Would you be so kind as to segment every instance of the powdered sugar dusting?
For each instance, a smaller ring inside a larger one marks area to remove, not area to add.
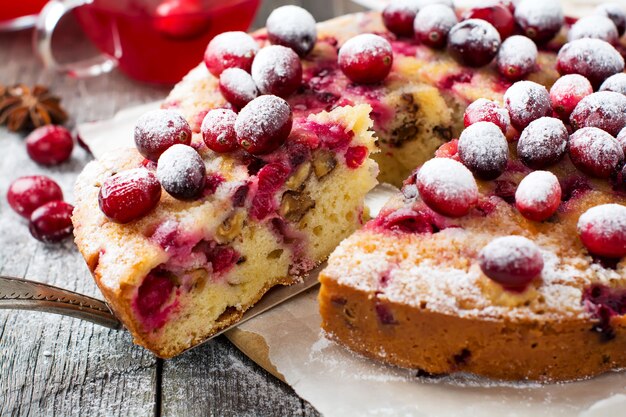
[[[550,117],[541,117],[528,125],[523,131],[518,142],[517,147],[518,154],[521,159],[533,166],[533,162],[543,165],[547,165],[558,161],[566,152],[568,135],[567,129],[562,121],[558,119]]]
[[[578,231],[585,230],[591,227],[595,232],[605,236],[610,236],[618,234],[626,234],[626,206],[618,204],[603,204],[591,208],[581,215],[578,222]]]
[[[535,65],[537,59],[538,51],[535,43],[527,37],[519,35],[514,35],[504,40],[501,45],[496,59],[498,66],[505,65],[512,65],[524,68],[530,67]]]
[[[392,54],[392,49],[390,44],[387,40],[380,36],[372,34],[361,34],[353,37],[344,43],[339,52],[339,60],[346,60],[347,62],[351,62],[353,58],[365,54],[374,56],[379,55]]]
[[[619,133],[617,136],[617,140],[618,142],[622,147],[625,154],[626,156],[626,127],[624,127]]]
[[[618,37],[617,29],[612,20],[605,16],[597,15],[593,15],[589,16],[586,16],[578,20],[570,29],[568,33],[568,41],[585,38],[592,38],[601,39],[611,43],[617,41]]]
[[[574,156],[573,151],[580,155],[576,160],[572,158],[575,163],[580,159],[583,165],[598,165],[610,167],[614,167],[624,159],[624,153],[619,143],[614,137],[600,129],[593,127],[587,127],[578,130],[570,136],[570,153]]]
[[[201,157],[196,150],[186,145],[178,144],[171,147],[163,153],[159,159],[156,173],[159,180],[165,189],[170,193],[179,191],[183,189],[187,188],[187,184],[198,184],[203,182],[206,171],[204,163]]]
[[[235,123],[235,130],[238,136],[243,138],[256,137],[277,131],[285,122],[290,116],[291,111],[286,101],[276,96],[268,95],[262,95],[252,101],[241,110]]]
[[[626,95],[626,73],[618,73],[606,79],[602,84],[599,89],[599,91],[611,91]]]
[[[501,270],[507,268],[518,270],[525,269],[526,266],[530,259],[542,258],[539,248],[534,242],[522,236],[513,235],[495,238],[481,250],[480,257],[487,260],[492,265]],[[541,264],[543,267],[543,260]]]
[[[599,39],[587,38],[583,38],[574,40],[565,44],[559,51],[557,56],[559,71],[567,73],[578,73],[594,81],[599,77],[601,82],[608,77],[624,70],[624,59],[621,55],[612,45],[605,41]]]
[[[533,120],[551,113],[551,103],[549,93],[545,87],[537,83],[530,81],[519,81],[508,88],[504,95],[505,103],[511,117],[512,122],[518,126],[529,122]]]
[[[217,56],[226,56],[224,55],[239,57],[243,58],[248,57],[252,57],[259,49],[259,47],[255,40],[247,33],[240,31],[232,31],[219,34],[212,39],[206,49]]]
[[[308,51],[315,42],[317,34],[315,19],[308,11],[300,7],[292,5],[286,5],[273,10],[266,22],[266,26],[269,34],[277,37],[291,44],[296,44],[299,51]]]
[[[258,96],[257,86],[249,73],[239,68],[228,68],[223,71],[220,76],[220,86],[223,85],[232,93],[237,95],[243,101],[249,102]]]
[[[601,91],[589,95],[583,98],[578,104],[572,113],[571,118],[572,123],[579,127],[597,127],[604,130],[613,135],[617,135],[622,128],[626,125],[626,96],[622,94],[611,91]]]
[[[515,198],[516,202],[522,202],[526,205],[543,204],[549,202],[556,193],[560,193],[560,187],[558,179],[554,174],[548,171],[534,171],[525,177],[519,184],[515,194]]]
[[[493,25],[486,21],[481,19],[467,19],[460,22],[451,29],[451,36],[455,29],[462,26],[468,26],[472,29],[464,35],[466,35],[464,42],[469,45],[476,45],[473,48],[484,50],[493,49],[494,54],[501,43],[501,38],[499,33]]]
[[[430,30],[434,29],[438,29],[445,33],[447,33],[458,21],[457,17],[453,9],[447,5],[435,3],[426,6],[419,10],[414,21],[414,26],[417,31],[420,28],[425,28]]]
[[[458,197],[465,198],[469,200],[475,200],[478,193],[477,184],[471,172],[462,164],[449,158],[435,158],[426,162],[420,169],[417,175],[417,180],[423,187],[427,188],[444,199],[453,199]]]
[[[296,77],[297,73],[302,71],[300,61],[297,55],[292,49],[279,45],[271,45],[260,50],[257,54],[253,62],[251,72],[252,78],[261,92],[265,94],[269,93],[271,88],[271,84],[278,80],[284,79],[287,80]]]
[[[515,12],[516,21],[522,19],[526,21],[529,26],[538,27],[552,27],[561,26],[564,21],[564,15],[559,0],[544,0],[540,1],[534,0],[523,0],[516,5]]]
[[[168,109],[156,109],[143,114],[137,121],[135,128],[135,138],[140,137],[142,142],[145,143],[144,147],[157,148],[161,143],[162,137],[175,137],[178,132],[189,130],[189,125],[185,119],[181,114],[174,110]]]
[[[503,167],[508,159],[508,143],[504,135],[498,126],[490,122],[478,122],[471,125],[461,133],[458,144],[459,154],[462,161],[471,167],[492,167],[498,170]]]

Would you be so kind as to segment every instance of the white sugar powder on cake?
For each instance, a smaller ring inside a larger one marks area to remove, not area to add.
[[[417,180],[422,186],[447,199],[452,199],[461,196],[467,196],[468,199],[475,200],[478,193],[477,184],[471,172],[462,164],[449,158],[435,158],[426,162],[420,169],[417,175]]]

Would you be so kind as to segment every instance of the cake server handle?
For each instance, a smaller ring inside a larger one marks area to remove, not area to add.
[[[81,294],[46,284],[18,278],[4,276],[0,276],[0,309],[18,309],[53,313],[72,317],[84,320],[113,329],[119,329],[123,328],[121,323],[110,310],[107,304],[103,301]]]

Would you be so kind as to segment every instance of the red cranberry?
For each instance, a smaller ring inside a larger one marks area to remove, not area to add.
[[[504,95],[505,106],[509,113],[513,126],[520,131],[531,122],[541,117],[548,116],[552,114],[550,95],[544,86],[531,81],[519,81],[508,88]]]
[[[616,138],[622,147],[623,150],[626,156],[626,127],[624,127],[619,133]]]
[[[542,117],[530,123],[523,131],[517,144],[517,154],[521,161],[527,166],[534,169],[540,169],[551,165],[561,160],[567,149],[568,138],[569,136],[567,129],[561,120],[549,117]]]
[[[461,22],[452,27],[448,36],[448,52],[459,63],[472,67],[478,67],[486,65],[491,62],[496,55],[501,43],[500,35],[493,25],[481,19],[470,19]]]
[[[202,13],[202,6],[200,2],[196,0],[165,0],[156,7],[155,12],[154,25],[158,31],[168,37],[183,40],[190,39],[202,35],[211,25],[210,19],[207,15]]]
[[[593,88],[590,82],[584,76],[577,74],[568,74],[559,78],[553,85],[550,90],[550,96],[553,109],[561,119],[568,121],[572,111],[583,98],[593,93]]]
[[[617,73],[623,72],[624,68],[624,59],[618,51],[610,44],[602,40],[598,39],[583,38],[566,43],[559,51],[557,57],[557,69],[560,74],[579,74],[585,76],[592,84],[595,87],[599,86],[605,79]]]
[[[276,192],[284,183],[287,179],[290,173],[290,169],[286,166],[280,163],[271,163],[261,168],[258,174],[258,184],[257,191],[252,201],[250,209],[250,215],[257,220],[262,220],[272,212],[276,210],[277,204],[277,199]]]
[[[174,282],[170,278],[169,274],[164,271],[155,270],[149,273],[140,286],[138,290],[136,301],[137,308],[142,317],[153,319],[156,322],[161,322],[155,318],[161,310],[163,306],[167,303],[171,296],[174,289]],[[157,325],[156,327],[161,327]]]
[[[354,147],[349,147],[346,151],[345,157],[346,161],[346,165],[350,168],[355,169],[362,165],[366,158],[368,153],[368,148],[364,146],[352,146]]]
[[[467,214],[472,207],[478,202],[478,190],[476,182],[470,171],[462,164],[449,158],[435,158],[426,162],[419,170],[416,177],[416,184],[420,195],[424,202],[433,210],[441,214],[452,217],[461,217]]]
[[[16,179],[10,186],[7,192],[7,199],[9,204],[14,211],[20,215],[28,219],[33,211],[48,202],[56,200],[63,200],[63,194],[61,189],[55,181],[48,177],[40,175],[34,175],[32,176],[24,176]]]
[[[162,154],[158,161],[156,173],[158,179],[164,189],[175,198],[181,200],[194,200],[198,198],[202,195],[206,181],[206,167],[202,158],[194,148],[186,145],[179,144],[171,147]]]
[[[274,9],[269,16],[266,22],[268,37],[271,43],[284,46],[293,49],[300,56],[305,56],[312,50],[315,45],[317,37],[316,23],[314,17],[306,10],[300,7],[292,5],[288,5]]]
[[[562,191],[557,177],[549,171],[534,171],[525,177],[520,183],[515,193],[515,203],[517,208],[524,217],[531,220],[540,222],[549,218],[557,211],[561,201]]]
[[[274,95],[285,98],[292,94],[300,86],[302,79],[302,66],[299,57],[293,50],[283,46],[277,45],[271,45],[260,50],[254,60],[251,72],[253,80],[261,93]]]
[[[156,162],[162,153],[167,149],[175,144],[182,144],[189,145],[191,142],[192,134],[190,126],[183,116],[172,110],[160,109],[147,112],[138,119],[134,131],[134,136],[135,144],[139,152],[146,158],[154,162]]]
[[[500,74],[511,81],[517,81],[523,78],[536,68],[538,51],[534,42],[525,36],[516,35],[510,37],[503,42],[498,52],[496,59],[497,67]]]
[[[570,117],[570,121],[574,129],[578,129],[584,127],[596,127],[606,131],[613,136],[617,136],[621,129],[626,126],[626,96],[619,93],[608,91],[603,91],[594,93],[582,99],[575,108]]]
[[[435,157],[446,158],[451,158],[459,161],[458,152],[458,139],[454,139],[449,142],[442,144],[435,152]]]
[[[143,217],[155,207],[159,201],[161,196],[161,187],[155,175],[146,169],[142,168],[138,168],[121,172],[105,180],[100,189],[98,198],[99,206],[103,213],[112,220],[118,223],[126,223]]]
[[[615,204],[603,204],[589,209],[580,216],[578,223],[578,232],[582,242],[589,252],[595,255],[611,258],[621,258],[626,256],[626,206]]]
[[[392,0],[385,8],[382,13],[383,22],[387,29],[398,36],[409,37],[413,35],[414,23],[415,18],[422,4],[422,0]]]
[[[495,123],[505,135],[510,125],[510,117],[508,111],[499,106],[496,102],[483,98],[479,98],[470,104],[466,109],[464,115],[464,124],[466,128],[473,124],[481,121]]]
[[[539,2],[536,0],[523,0],[516,5],[514,15],[516,22],[521,28],[524,34],[538,44],[542,44],[548,42],[560,31],[564,21],[564,16],[559,2],[554,0],[548,0]]]
[[[237,149],[238,145],[234,126],[236,121],[237,115],[234,111],[227,109],[215,109],[208,112],[203,121],[201,126],[201,130],[204,142],[208,148],[216,152],[221,153],[231,152]]]
[[[73,228],[71,217],[74,207],[66,202],[57,200],[46,203],[32,212],[30,219],[29,226],[29,230],[32,236],[38,240],[47,243],[53,243],[58,242],[68,237],[72,234]]]
[[[439,4],[431,4],[423,8],[418,12],[414,22],[414,31],[416,40],[427,46],[434,48],[443,48],[446,44],[449,31],[458,21],[457,17],[453,9],[445,5]]]
[[[240,68],[249,72],[251,68],[253,60],[259,48],[254,38],[244,32],[235,31],[233,32],[226,32],[219,34],[212,39],[208,45],[204,55],[204,62],[208,69],[214,76],[218,77],[224,69],[233,67]]]
[[[221,73],[219,80],[219,85],[220,91],[226,100],[236,108],[239,109],[243,108],[246,104],[258,96],[259,94],[257,87],[251,75],[242,69],[236,68],[228,68]]]
[[[493,25],[498,31],[502,39],[505,39],[512,35],[515,29],[515,21],[512,13],[508,6],[501,3],[494,4],[482,7],[477,7],[469,10],[465,16],[465,19],[481,19],[486,21]]]
[[[235,123],[235,131],[237,135],[237,140],[240,146],[253,155],[265,154],[271,152],[279,147],[285,142],[291,131],[292,125],[292,113],[291,109],[286,101],[276,96],[264,95],[253,100],[241,110]]]
[[[582,18],[572,25],[568,32],[568,40],[571,41],[584,38],[591,38],[600,39],[613,44],[617,43],[618,37],[617,29],[612,20],[607,17],[599,15],[590,15]]]
[[[377,35],[371,34],[360,34],[350,39],[340,48],[338,56],[338,63],[343,73],[353,82],[366,84],[373,83],[377,83],[383,81],[390,72],[393,61],[393,53],[390,43],[385,39]]]
[[[211,263],[213,273],[218,274],[226,272],[240,259],[240,254],[230,246],[218,245],[210,248],[207,252],[207,261]]]
[[[26,141],[26,149],[28,154],[32,160],[39,164],[49,166],[57,165],[68,160],[72,152],[74,144],[71,134],[67,129],[61,126],[53,125],[46,125],[36,129],[27,136]]]
[[[490,122],[478,122],[471,125],[461,133],[458,144],[458,151],[461,162],[475,174],[479,177],[485,179],[494,179],[501,175],[506,168],[508,160],[508,143],[504,135],[498,126]]]
[[[611,91],[622,94],[622,95],[626,95],[626,73],[618,73],[606,79],[602,84],[599,89],[599,91]]]
[[[621,37],[626,31],[626,12],[621,4],[615,3],[606,3],[598,5],[594,10],[594,13],[600,15],[605,16],[611,19],[616,27],[618,32],[618,36]]]
[[[530,282],[542,272],[544,265],[543,258],[539,248],[533,241],[521,236],[506,236],[494,239],[481,250],[479,256],[479,264],[481,269],[486,276],[498,283],[508,290],[521,292],[527,287]]]
[[[580,170],[588,175],[607,179],[624,160],[624,153],[622,148],[617,140],[609,134],[604,131],[594,127],[587,127],[580,129],[570,136],[569,143],[569,152],[572,163]]]

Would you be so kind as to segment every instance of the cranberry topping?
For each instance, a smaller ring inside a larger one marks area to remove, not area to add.
[[[9,204],[14,211],[23,217],[29,219],[33,211],[48,202],[58,200],[63,200],[63,194],[61,189],[55,181],[48,177],[40,175],[18,177],[14,182],[12,182],[7,192],[7,199]]]
[[[350,168],[355,169],[362,165],[368,154],[368,150],[366,146],[352,146],[354,147],[349,147],[346,151],[345,157],[346,161],[346,165]]]
[[[560,30],[564,22],[564,14],[558,1],[548,0],[539,2],[536,0],[523,0],[516,5],[514,15],[516,22],[522,30],[525,35],[537,43],[542,44],[551,40]]]
[[[605,3],[599,5],[594,9],[594,13],[603,16],[605,16],[612,20],[617,30],[619,38],[626,32],[626,12],[621,4],[615,3]]]
[[[599,91],[612,91],[617,93],[621,93],[622,95],[626,95],[626,73],[618,73],[606,79],[602,84],[599,89]]]
[[[568,31],[568,40],[571,41],[584,38],[591,38],[600,39],[613,44],[617,43],[618,37],[618,32],[616,27],[612,20],[605,16],[597,15],[592,15],[590,16],[586,16],[578,20]]]
[[[202,195],[206,181],[206,168],[203,159],[194,148],[186,145],[179,144],[171,147],[162,154],[158,161],[156,174],[159,181],[165,190],[173,197],[180,200],[194,200]]]
[[[306,126],[310,131],[314,132],[321,145],[330,149],[340,149],[347,146],[352,139],[354,134],[352,130],[348,130],[342,125],[334,123],[333,124],[327,123],[321,124],[313,121],[306,124]]]
[[[266,22],[268,37],[271,43],[284,46],[293,49],[300,56],[305,56],[312,50],[315,45],[317,37],[316,23],[314,17],[306,10],[300,7],[292,5],[288,5],[274,9],[269,16]]]
[[[495,123],[501,130],[505,135],[510,125],[510,117],[508,111],[499,106],[496,102],[482,98],[479,98],[470,104],[466,109],[464,115],[464,124],[466,128],[473,124],[481,121]]]
[[[239,68],[228,68],[221,73],[219,80],[219,87],[220,91],[226,100],[236,108],[240,109],[259,95],[257,87],[251,75],[245,71]]]
[[[390,43],[384,38],[380,36],[372,34],[360,34],[346,41],[339,51],[338,58],[338,64],[344,74],[353,82],[365,84],[377,83],[383,81],[387,76],[391,69],[393,61],[393,53]]]
[[[112,220],[119,223],[126,223],[140,218],[144,216],[154,208],[160,200],[161,192],[161,187],[155,175],[151,172],[144,168],[139,168],[121,172],[105,180],[100,189],[98,198],[99,206],[103,213]]]
[[[570,74],[575,73],[585,76],[592,84],[595,87],[599,86],[605,79],[624,70],[624,59],[618,51],[610,44],[605,41],[598,39],[583,38],[569,42],[560,49],[557,56],[557,69],[560,74]]]
[[[444,220],[441,216],[425,206],[421,207],[405,207],[391,212],[381,214],[370,224],[375,227],[381,227],[385,230],[401,233],[405,233],[428,234],[435,233],[445,228],[445,224]]]
[[[624,127],[618,134],[616,139],[620,144],[626,156],[626,127]]]
[[[624,153],[622,148],[617,140],[609,134],[595,127],[587,127],[579,130],[570,136],[569,145],[569,152],[572,163],[580,170],[588,175],[603,178],[608,178],[624,160]]]
[[[578,222],[578,233],[583,244],[589,252],[595,255],[611,258],[621,258],[626,256],[626,207],[618,204],[603,204],[591,208],[581,215]]]
[[[550,95],[544,86],[531,81],[518,81],[506,90],[504,96],[505,106],[509,113],[513,126],[520,131],[524,129],[530,122],[544,116],[548,116],[552,114]]]
[[[29,230],[32,236],[38,240],[47,243],[53,243],[58,242],[68,237],[72,234],[73,228],[71,217],[74,207],[66,202],[57,200],[48,202],[34,210],[31,215],[29,225]]]
[[[201,127],[201,131],[203,139],[207,147],[212,150],[219,153],[232,152],[238,148],[238,144],[234,126],[238,115],[234,111],[226,109],[214,109],[209,111],[203,120]],[[230,71],[230,69],[223,72]]]
[[[235,67],[250,72],[253,60],[259,48],[254,38],[244,32],[236,31],[234,32],[225,32],[217,35],[210,41],[204,55],[204,62],[208,69],[214,76],[218,77],[224,69]]]
[[[476,7],[469,10],[464,17],[467,19],[473,18],[474,19],[481,19],[486,21],[493,25],[499,32],[501,39],[505,39],[512,35],[515,29],[515,21],[512,12],[507,5],[500,3],[496,3],[482,7]]]
[[[161,154],[170,147],[176,144],[182,144],[189,145],[191,142],[192,134],[190,126],[183,116],[173,110],[158,109],[148,112],[141,116],[137,121],[134,131],[134,136],[135,144],[139,152],[146,158],[152,161],[156,162]]]
[[[521,236],[506,236],[494,239],[481,250],[478,259],[480,267],[484,274],[494,281],[500,284],[506,289],[510,291],[522,292],[534,278],[540,274],[544,266],[543,258],[538,246],[530,240]]]
[[[384,9],[382,13],[383,22],[387,29],[398,36],[402,36],[409,37],[413,35],[414,21],[419,9],[424,2],[421,0],[392,0]]]
[[[525,36],[516,35],[510,37],[503,42],[498,52],[496,59],[497,67],[500,74],[511,81],[517,81],[523,78],[536,68],[538,51],[534,42]]]
[[[135,301],[137,309],[140,315],[148,320],[157,328],[162,326],[165,321],[165,317],[159,317],[162,312],[163,308],[170,299],[174,290],[174,283],[167,272],[156,269],[148,274],[138,289],[137,295]]]
[[[611,340],[616,336],[610,322],[613,316],[621,316],[626,314],[626,290],[617,288],[613,288],[600,284],[594,284],[584,289],[582,297],[582,303],[589,312],[598,319],[598,323],[594,325],[593,330],[601,334],[605,341]]]
[[[26,138],[26,149],[30,158],[37,163],[42,165],[51,166],[60,164],[68,160],[71,155],[74,144],[71,134],[65,127],[54,125],[46,125],[38,128],[31,132]]]
[[[495,187],[494,192],[495,196],[499,197],[509,204],[513,204],[515,201],[515,195],[517,184],[511,181],[507,180],[495,180],[494,183]]]
[[[451,158],[455,160],[459,161],[460,159],[458,155],[458,139],[454,139],[449,142],[442,144],[435,152],[435,157],[446,158]]]
[[[276,210],[277,202],[276,191],[280,189],[290,174],[290,169],[281,163],[271,163],[261,168],[258,174],[258,188],[251,205],[250,212],[251,216],[258,220],[262,220],[272,212]]]
[[[567,129],[561,120],[550,117],[542,117],[531,122],[523,131],[517,144],[517,150],[518,156],[523,163],[527,166],[534,169],[538,169],[546,167],[555,163],[562,159],[567,149],[568,137],[568,133]]]
[[[550,90],[550,96],[553,109],[561,119],[568,121],[571,114],[574,109],[583,98],[593,93],[593,88],[590,82],[584,76],[577,74],[568,74],[559,78],[553,85]]]
[[[494,26],[484,20],[478,19],[469,19],[456,24],[450,31],[448,37],[448,52],[459,63],[472,67],[480,67],[488,64],[496,55],[501,43],[500,35]]]
[[[416,184],[420,195],[425,203],[433,210],[441,214],[452,217],[460,217],[466,215],[478,200],[478,190],[476,182],[471,173],[463,164],[448,158],[435,158],[426,162],[419,170],[416,177]]]
[[[562,201],[566,202],[581,195],[590,190],[591,190],[591,186],[587,177],[577,175],[577,176],[570,177],[566,178],[561,181],[562,195]]]
[[[498,126],[490,122],[478,122],[471,125],[462,132],[458,144],[458,151],[461,162],[474,173],[481,178],[486,179],[494,179],[501,175],[506,168],[508,160],[508,144],[506,138]]]
[[[427,46],[434,48],[442,48],[446,45],[448,34],[453,26],[459,22],[453,9],[443,4],[431,4],[424,7],[418,12],[414,22],[414,31],[416,40]]]
[[[301,85],[302,77],[302,66],[299,57],[292,49],[279,45],[271,45],[260,50],[255,57],[251,70],[252,78],[261,93],[274,95],[285,98],[291,95]]]
[[[534,171],[524,178],[520,183],[515,194],[515,199],[516,207],[525,218],[535,221],[541,221],[545,220],[553,215],[559,207],[561,200],[561,188],[557,177],[549,171]]]
[[[575,108],[570,117],[570,121],[574,129],[586,127],[596,127],[605,131],[615,137],[626,125],[626,96],[612,91],[600,91],[592,94],[582,99]]]
[[[235,130],[239,145],[247,151],[255,155],[266,154],[273,151],[282,145],[288,137],[291,131],[293,119],[291,109],[286,101],[279,97],[270,95],[264,95],[253,100],[241,110],[235,123]]]

